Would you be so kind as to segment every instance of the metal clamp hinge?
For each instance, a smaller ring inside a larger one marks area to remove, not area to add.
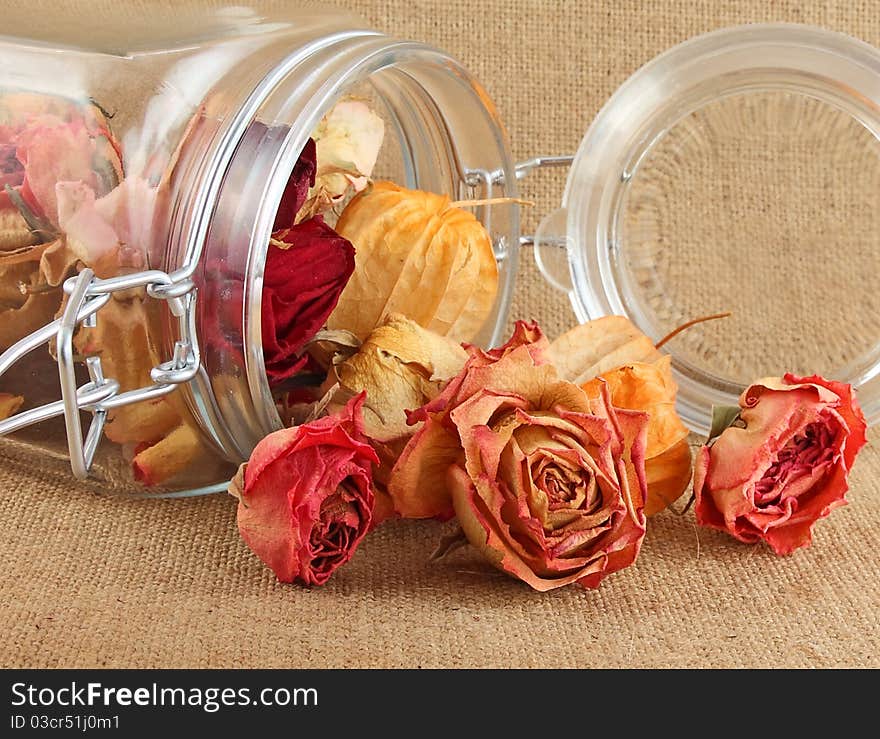
[[[191,279],[175,280],[165,272],[150,270],[108,279],[97,279],[91,269],[85,269],[63,285],[68,298],[61,317],[21,339],[0,355],[0,377],[27,354],[55,339],[62,399],[26,410],[0,422],[0,436],[60,415],[64,416],[71,467],[75,478],[86,479],[93,462],[109,411],[115,408],[161,397],[170,393],[179,385],[190,381],[197,373],[200,362],[195,331],[195,291]],[[98,312],[111,298],[112,293],[143,287],[151,298],[167,301],[170,310],[179,320],[181,338],[176,342],[172,359],[151,369],[152,385],[123,392],[115,379],[104,377],[100,356],[90,356],[85,359],[90,381],[77,388],[73,339],[78,327],[94,328],[97,324]],[[81,410],[92,412],[92,420],[84,438],[80,418]]]
[[[514,172],[516,180],[520,180],[524,178],[534,170],[539,169],[570,166],[574,160],[574,155],[541,155],[515,163]],[[491,198],[493,187],[504,185],[506,180],[504,170],[467,170],[465,180],[466,184],[475,189],[482,188],[480,197]],[[491,233],[491,212],[488,206],[483,206],[484,212],[477,216],[482,221],[487,230]],[[535,242],[535,235],[522,235],[519,240],[520,246],[532,246]],[[495,245],[496,258],[500,261],[506,257],[506,251],[503,245]]]

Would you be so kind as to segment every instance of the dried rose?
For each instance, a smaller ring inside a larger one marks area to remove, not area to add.
[[[633,563],[645,534],[643,507],[646,489],[644,463],[646,414],[612,408],[607,391],[591,402],[578,386],[559,379],[553,366],[539,363],[545,349],[539,336],[537,347],[529,343],[537,327],[520,324],[513,340],[492,354],[474,350],[464,369],[434,401],[412,416],[425,421],[408,446],[405,463],[418,473],[409,480],[427,491],[438,485],[453,500],[455,512],[467,538],[494,566],[542,591],[577,582],[586,587],[596,587],[604,577]]]
[[[56,96],[12,93],[0,95],[0,163],[5,200],[20,210],[33,230],[57,230],[59,224],[56,185],[63,182],[80,183],[99,197],[108,194],[122,179],[122,165],[119,146],[111,134],[105,117],[98,107],[89,102],[81,103]]]
[[[298,222],[297,217],[307,200],[310,189],[314,187],[317,169],[316,146],[314,139],[309,139],[300,155],[288,181],[274,222],[273,231],[290,228]]]
[[[25,400],[20,396],[15,396],[8,393],[0,392],[0,421],[8,418],[17,412]]]
[[[391,314],[380,326],[373,330],[356,353],[334,366],[327,380],[327,384],[338,383],[343,395],[367,392],[363,410],[365,433],[373,443],[380,460],[375,476],[377,500],[377,522],[390,514],[395,508],[386,491],[391,471],[406,443],[416,430],[407,423],[406,410],[418,409],[438,396],[444,383],[459,373],[468,357],[463,347],[447,338],[436,335],[401,315]]]
[[[812,528],[817,520],[828,515],[832,509],[846,504],[847,478],[857,454],[866,441],[866,423],[850,385],[829,381],[817,376],[799,377],[789,374],[781,378],[764,379],[748,387],[739,400],[740,411],[735,421],[701,450],[697,458],[694,487],[698,524],[728,532],[741,541],[751,544],[764,539],[777,554],[783,555],[810,544]]]
[[[318,164],[317,175],[313,182],[298,220],[306,220],[327,210],[344,199],[350,191],[359,192],[365,188],[375,165],[384,137],[384,122],[364,102],[353,99],[346,99],[337,103],[324,118],[313,133],[317,145],[316,154]]]
[[[56,188],[59,224],[63,232],[61,237],[47,247],[41,258],[41,271],[49,285],[59,285],[72,273],[77,265],[85,265],[93,269],[99,278],[115,277],[123,270],[141,270],[147,268],[147,255],[153,247],[157,194],[158,190],[139,178],[128,178],[103,197],[96,199],[94,190],[82,183],[60,182]]]
[[[270,384],[278,384],[300,371],[308,361],[308,355],[303,353],[304,346],[325,324],[355,267],[354,249],[346,239],[341,237],[318,216],[288,229],[274,233],[268,250],[264,274],[262,298],[262,336],[265,365]]]
[[[371,525],[374,500],[371,485],[371,466],[378,459],[364,437],[361,410],[363,395],[354,398],[339,414],[324,417],[303,425],[274,432],[261,441],[254,450],[248,463],[242,466],[230,488],[230,493],[239,499],[237,518],[239,530],[246,544],[284,582],[297,581],[306,585],[323,585],[337,568],[348,562]]]
[[[581,325],[561,336],[550,345],[549,356],[564,378],[578,383],[591,398],[598,398],[606,384],[613,404],[617,408],[647,412],[650,418],[646,452],[648,491],[645,512],[649,517],[661,511],[681,496],[689,486],[692,475],[691,454],[687,439],[689,432],[675,410],[677,387],[671,373],[671,358],[655,348],[653,342],[626,318],[619,316],[608,316]]]
[[[389,313],[401,313],[431,331],[458,341],[470,341],[476,336],[492,312],[498,287],[498,270],[489,235],[472,213],[452,206],[448,197],[426,192],[409,190],[388,182],[377,182],[353,199],[343,212],[337,224],[337,231],[355,245],[357,267],[329,321],[330,328],[349,330],[363,340]]]

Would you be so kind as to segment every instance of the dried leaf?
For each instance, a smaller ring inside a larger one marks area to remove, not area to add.
[[[236,473],[230,482],[228,489],[228,493],[235,498],[241,503],[247,507],[244,497],[245,481],[245,475],[248,463],[246,462],[240,465]]]
[[[458,342],[471,340],[477,335],[493,309],[498,287],[498,270],[488,233],[472,213],[450,206],[449,197],[426,192],[407,190],[389,182],[377,182],[350,202],[337,223],[337,231],[354,244],[356,251],[356,269],[329,320],[329,327],[346,329],[363,339],[390,314],[399,312],[429,330]]]
[[[414,429],[407,424],[405,411],[418,408],[433,399],[439,393],[442,383],[459,373],[467,358],[467,354],[461,346],[450,340],[426,330],[414,322],[399,314],[392,314],[386,318],[383,324],[372,331],[357,353],[335,367],[335,379],[345,391],[352,393],[366,391],[367,396],[363,409],[365,429],[368,437],[385,442],[412,435]]]
[[[447,533],[442,536],[434,550],[428,558],[432,561],[437,561],[444,558],[453,552],[470,544],[463,529],[459,525],[451,532]]]
[[[17,209],[5,208],[0,210],[0,256],[35,244],[37,239],[29,228],[25,219]]]
[[[0,392],[0,420],[7,419],[16,413],[24,402],[24,398],[22,397]]]
[[[654,348],[653,342],[624,316],[606,316],[575,327],[552,342],[549,353],[550,360],[556,368],[561,378],[577,384],[582,384],[608,371],[624,365],[637,362],[652,364],[665,355]]]
[[[725,406],[713,406],[712,411],[712,421],[708,441],[711,441],[721,435],[721,433],[736,422],[739,418],[742,410],[739,406]]]

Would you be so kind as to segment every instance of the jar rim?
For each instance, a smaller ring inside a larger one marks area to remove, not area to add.
[[[646,156],[671,128],[690,114],[726,97],[754,92],[788,91],[813,98],[841,110],[863,125],[876,139],[880,136],[880,50],[842,33],[800,24],[754,24],[723,29],[690,39],[660,55],[637,71],[615,92],[591,124],[572,163],[563,197],[572,288],[569,295],[580,322],[611,314],[627,315],[655,341],[662,338],[620,282],[617,262],[623,245],[620,224],[628,187]],[[684,422],[695,432],[709,431],[712,405],[735,405],[743,386],[695,364],[672,350],[673,374],[679,386],[678,408]],[[853,367],[849,380],[856,388],[870,382],[880,373],[880,356],[864,366]],[[880,391],[863,405],[869,423],[880,421]]]

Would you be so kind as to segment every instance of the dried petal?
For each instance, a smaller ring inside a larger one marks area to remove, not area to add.
[[[551,343],[549,357],[562,378],[577,384],[582,384],[608,371],[624,365],[637,362],[652,364],[664,355],[654,347],[653,342],[624,316],[606,316],[575,327]]]
[[[688,488],[692,478],[692,453],[686,438],[660,454],[646,460],[647,494],[645,513],[649,517],[664,510],[683,495]]]
[[[343,196],[350,187],[358,193],[365,187],[375,165],[384,137],[384,122],[366,103],[353,99],[344,99],[336,104],[320,123],[313,135],[317,145],[318,172],[315,189],[322,189],[334,200]]]
[[[23,397],[0,392],[0,421],[10,417],[18,411],[24,401]]]
[[[186,424],[181,424],[158,442],[140,449],[134,458],[132,466],[135,479],[146,486],[158,486],[166,483],[185,470],[206,451],[197,431]]]
[[[407,190],[389,182],[377,182],[352,200],[339,219],[336,230],[355,245],[357,267],[329,321],[330,327],[348,329],[363,339],[390,313],[400,313],[433,332],[457,341],[470,341],[477,335],[492,311],[498,287],[498,270],[488,233],[472,213],[451,206],[448,197],[426,192]]]
[[[386,441],[410,436],[414,429],[408,425],[405,411],[419,408],[438,395],[443,382],[457,374],[467,359],[467,353],[455,342],[426,330],[402,315],[392,314],[370,334],[356,354],[335,367],[336,379],[344,389],[351,393],[367,392],[364,408],[365,433],[372,439]]]
[[[161,352],[155,342],[156,337],[161,335],[157,322],[159,317],[149,311],[151,306],[143,296],[110,300],[98,313],[96,327],[82,329],[75,335],[74,344],[80,354],[101,357],[104,376],[119,381],[121,393],[152,385],[150,370],[162,361]],[[109,411],[105,432],[109,439],[118,443],[154,443],[180,425],[181,417],[177,410],[165,399],[117,407]]]
[[[671,375],[671,356],[660,356],[655,365],[635,362],[605,372],[600,376],[580,386],[592,398],[598,397],[601,391],[600,386],[603,381],[607,384],[611,394],[612,404],[616,407],[647,412],[651,418],[648,431],[648,445],[646,453],[648,459],[663,453],[686,438],[690,432],[682,422],[675,409],[677,386]]]
[[[4,351],[21,339],[53,320],[62,300],[61,289],[48,289],[46,285],[40,282],[37,265],[33,263],[16,263],[4,265],[0,259],[0,351]]]

